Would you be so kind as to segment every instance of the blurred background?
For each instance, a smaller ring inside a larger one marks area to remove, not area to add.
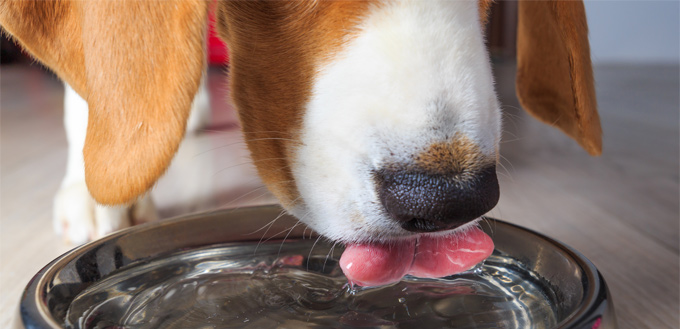
[[[498,1],[494,6],[487,39],[494,64],[498,92],[504,110],[504,130],[500,167],[501,201],[490,215],[542,232],[574,247],[596,264],[609,284],[621,328],[679,328],[679,270],[680,194],[679,190],[680,146],[680,5],[678,1],[585,1],[600,113],[604,132],[604,154],[594,159],[557,130],[537,122],[522,110],[514,93],[516,2]],[[67,143],[63,127],[63,85],[54,76],[29,58],[3,35],[0,52],[0,327],[6,327],[23,288],[33,274],[50,261],[70,248],[52,230],[52,201],[65,171]],[[239,207],[276,202],[256,176],[240,133],[236,113],[228,103],[229,87],[226,82],[227,49],[214,36],[209,40],[211,66],[206,79],[211,102],[208,125],[187,137],[169,171],[151,193],[162,218],[211,209]]]

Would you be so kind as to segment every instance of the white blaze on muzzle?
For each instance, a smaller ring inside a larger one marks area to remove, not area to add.
[[[500,132],[500,111],[493,87],[490,65],[484,42],[476,1],[397,1],[375,8],[359,26],[360,31],[319,70],[304,117],[300,146],[296,151],[293,173],[301,197],[293,213],[318,232],[332,239],[347,242],[387,240],[411,235],[388,216],[379,201],[373,175],[385,165],[397,163],[408,167],[417,155],[434,143],[446,143],[456,136],[466,136],[484,156],[495,158]]]

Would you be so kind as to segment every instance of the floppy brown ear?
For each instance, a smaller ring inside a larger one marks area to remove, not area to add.
[[[109,204],[127,203],[146,192],[166,170],[182,138],[193,98],[198,88],[204,65],[204,45],[207,2],[199,0],[129,1],[26,1],[0,1],[0,24],[34,56],[72,86],[89,103],[89,117],[84,153],[87,185],[93,197],[100,203]]]
[[[557,127],[574,139],[587,151],[592,155],[601,155],[602,143],[602,132],[597,107],[590,53],[585,9],[582,1],[575,0],[563,1],[538,1],[526,0],[519,2],[518,13],[517,58],[517,91],[520,102],[526,110],[541,121]]]

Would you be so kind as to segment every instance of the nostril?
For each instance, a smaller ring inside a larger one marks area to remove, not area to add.
[[[381,202],[386,212],[406,230],[417,232],[431,232],[458,227],[485,214],[497,204],[499,196],[498,182],[495,171],[495,164],[475,172],[467,172],[463,174],[431,174],[420,171],[392,169],[388,170],[384,169],[376,172],[375,177],[376,188]]]
[[[439,231],[446,228],[446,225],[442,225],[441,223],[436,223],[430,220],[419,218],[414,218],[404,222],[401,225],[402,228],[408,231],[415,232],[423,232],[421,233]]]

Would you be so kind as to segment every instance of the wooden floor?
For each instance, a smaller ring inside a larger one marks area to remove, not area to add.
[[[534,229],[564,242],[580,251],[596,264],[609,284],[621,328],[679,328],[679,297],[679,93],[679,66],[606,66],[596,68],[597,87],[604,132],[604,156],[592,159],[574,143],[556,131],[531,119],[519,109],[513,94],[513,66],[498,64],[497,80],[506,115],[504,124],[506,131],[502,145],[501,200],[491,215]],[[0,246],[0,327],[7,328],[23,287],[42,266],[69,249],[51,230],[52,199],[65,170],[66,140],[62,125],[62,88],[59,82],[36,67],[5,67],[1,67],[0,84],[1,133]],[[213,127],[187,139],[172,167],[152,193],[163,217],[208,209],[270,203],[275,201],[255,176],[239,133],[234,113],[222,100],[226,97],[226,86],[218,69],[208,76],[213,102]]]

